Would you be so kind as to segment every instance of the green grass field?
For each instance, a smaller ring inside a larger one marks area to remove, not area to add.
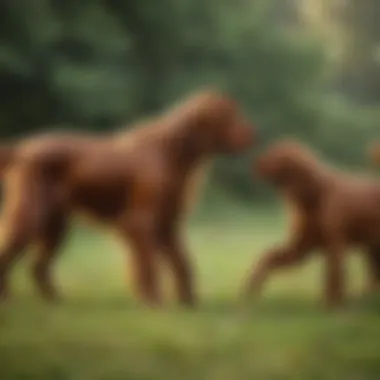
[[[281,239],[284,223],[276,216],[262,214],[250,219],[238,219],[189,228],[189,239],[194,263],[197,268],[197,281],[201,302],[197,311],[186,311],[176,306],[168,288],[168,307],[161,311],[150,311],[143,308],[133,297],[126,282],[127,264],[121,247],[101,232],[76,233],[69,241],[56,268],[57,280],[66,301],[60,306],[48,306],[35,296],[27,275],[27,263],[18,268],[13,279],[13,300],[8,304],[0,307],[0,379],[69,379],[82,380],[115,379],[199,380],[290,379],[379,379],[380,372],[380,299],[364,299],[359,296],[363,283],[361,262],[353,257],[349,259],[350,301],[345,311],[325,313],[320,306],[322,267],[318,258],[301,268],[277,276],[269,283],[263,297],[242,310],[238,303],[237,294],[245,274],[262,250]]]

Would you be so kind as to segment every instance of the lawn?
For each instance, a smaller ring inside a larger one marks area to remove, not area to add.
[[[189,228],[189,242],[194,263],[197,269],[197,282],[201,300],[198,310],[189,312],[176,306],[168,288],[168,307],[161,311],[149,311],[136,302],[129,289],[127,280],[128,266],[122,248],[104,234],[91,231],[74,233],[56,266],[56,276],[66,302],[57,306],[48,306],[35,296],[27,275],[27,259],[17,270],[13,279],[14,296],[11,302],[0,307],[0,379],[71,379],[75,380],[122,379],[186,380],[305,379],[380,379],[380,299],[364,299],[359,296],[363,283],[363,267],[356,257],[349,258],[350,301],[344,311],[329,313],[322,310],[320,305],[322,268],[318,257],[301,268],[275,276],[268,285],[263,297],[242,309],[236,297],[244,275],[263,249],[278,241],[283,235],[284,222],[276,215],[262,214],[250,219],[242,218],[205,225],[198,224]]]

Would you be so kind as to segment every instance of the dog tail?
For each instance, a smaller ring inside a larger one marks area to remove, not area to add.
[[[12,162],[14,158],[15,154],[15,147],[11,145],[1,146],[0,144],[0,177],[1,177],[6,169]]]

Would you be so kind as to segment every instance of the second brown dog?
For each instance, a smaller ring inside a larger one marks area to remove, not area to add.
[[[277,270],[301,264],[316,250],[320,250],[324,256],[325,266],[325,302],[330,307],[341,305],[344,299],[345,280],[344,259],[347,249],[356,246],[363,248],[368,265],[369,287],[372,289],[380,285],[380,184],[379,180],[351,175],[336,170],[320,159],[310,148],[295,141],[288,140],[272,144],[257,161],[254,171],[275,186],[283,199],[290,207],[290,220],[288,239],[285,243],[268,251],[250,275],[245,291],[246,296],[260,292],[267,278]]]

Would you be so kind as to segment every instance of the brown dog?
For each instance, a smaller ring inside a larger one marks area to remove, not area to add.
[[[131,244],[137,289],[143,299],[150,305],[157,305],[161,302],[156,261],[158,252],[166,260],[174,274],[180,301],[191,306],[195,301],[191,270],[180,233],[185,204],[194,175],[206,160],[217,154],[239,153],[249,148],[254,131],[231,99],[218,93],[202,92],[191,97],[175,108],[155,119],[143,123],[132,131],[122,131],[111,135],[99,137],[75,134],[54,134],[30,138],[2,152],[3,166],[10,164],[4,174],[5,182],[5,209],[3,215],[4,232],[0,256],[0,295],[5,297],[7,289],[7,275],[12,264],[26,245],[30,243],[37,243],[39,247],[37,258],[33,268],[33,276],[42,295],[47,299],[54,299],[56,295],[50,276],[50,266],[62,241],[70,217],[77,213],[84,214],[110,227]]]
[[[246,295],[260,291],[265,281],[272,272],[281,268],[288,268],[300,263],[308,257],[313,250],[321,249],[325,256],[326,267],[325,290],[326,302],[328,306],[338,306],[344,299],[344,271],[342,262],[346,249],[354,245],[364,248],[369,266],[371,286],[378,286],[380,279],[380,182],[369,178],[360,178],[337,171],[325,164],[308,148],[294,141],[287,140],[273,144],[259,158],[255,168],[261,177],[273,184],[290,207],[291,222],[288,242],[267,252],[250,278],[246,290]]]

